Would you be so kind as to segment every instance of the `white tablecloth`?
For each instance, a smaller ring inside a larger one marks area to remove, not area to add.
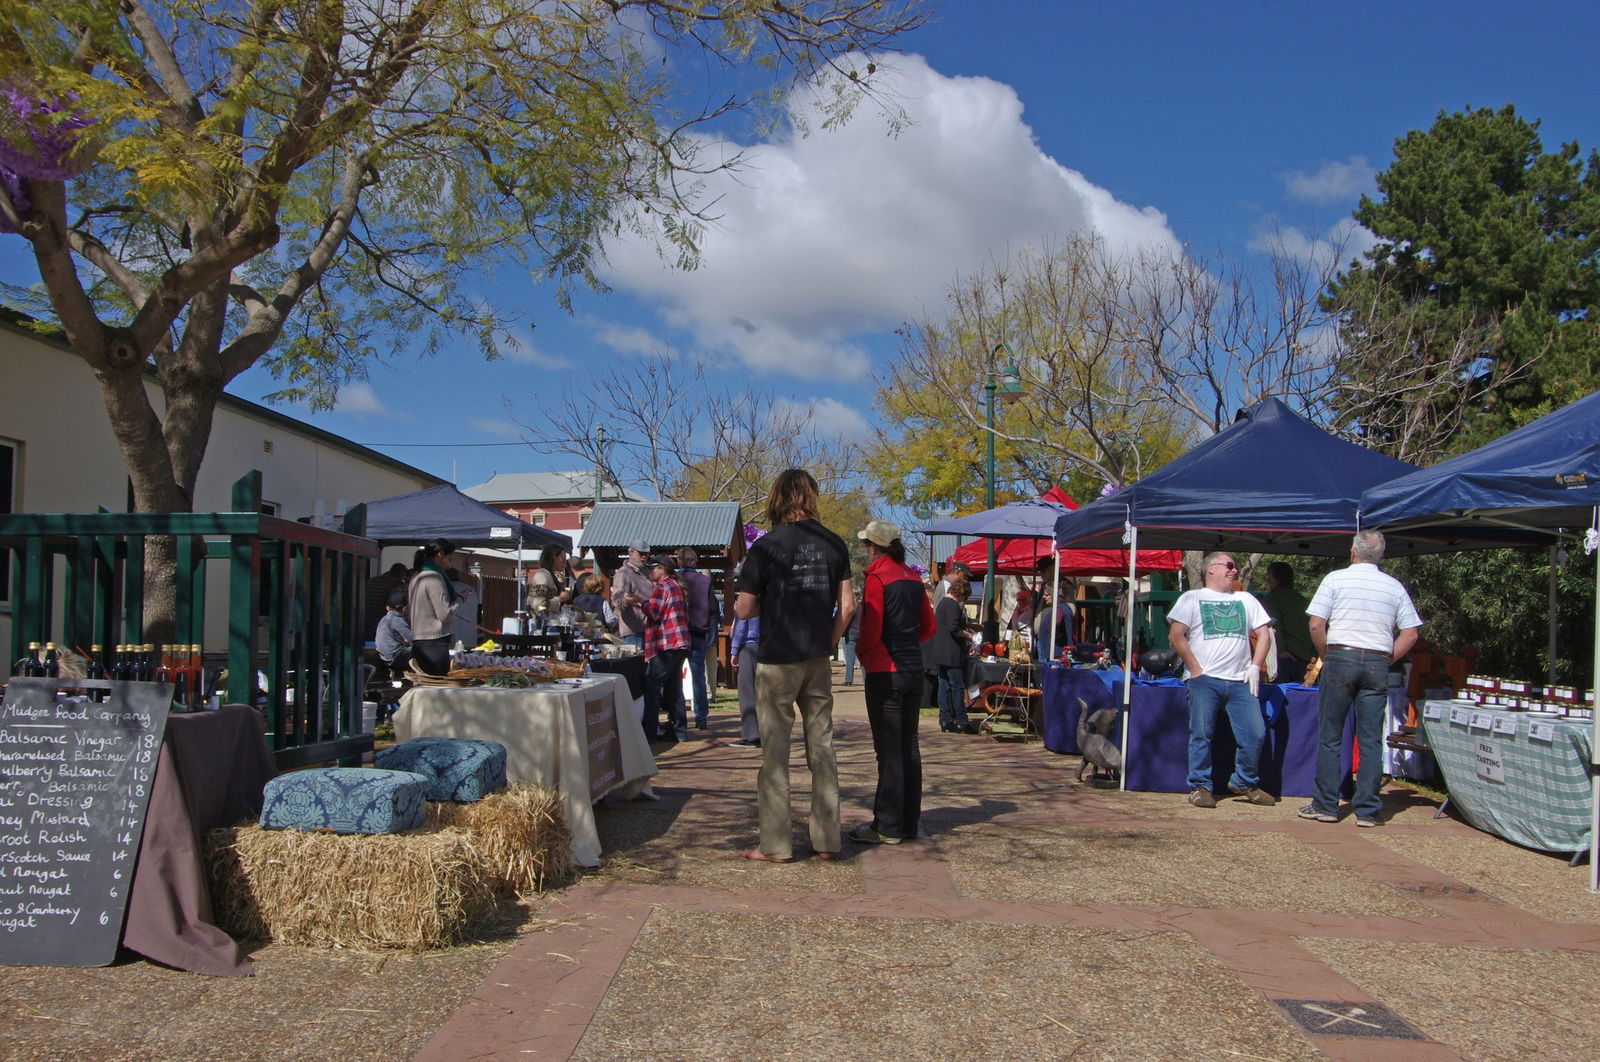
[[[581,866],[597,866],[602,855],[591,803],[614,791],[626,798],[654,798],[649,779],[658,770],[634,711],[626,680],[617,675],[596,674],[587,679],[540,685],[530,690],[475,688],[415,687],[404,694],[394,719],[397,741],[426,736],[479,739],[499,742],[507,748],[507,781],[546,784],[562,794],[571,835],[572,858]],[[610,777],[593,779],[590,766],[593,749],[603,754],[612,733],[617,741],[616,772]],[[591,734],[590,717],[608,715],[614,726]]]

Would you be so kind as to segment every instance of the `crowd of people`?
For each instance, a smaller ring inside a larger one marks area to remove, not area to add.
[[[805,470],[791,468],[773,481],[765,509],[770,531],[753,543],[737,574],[729,650],[738,671],[740,734],[731,746],[762,751],[757,783],[760,844],[742,854],[752,860],[787,862],[794,858],[790,816],[790,750],[797,715],[811,778],[810,843],[818,858],[834,859],[844,837],[861,844],[899,844],[918,835],[923,790],[917,720],[932,691],[944,732],[977,733],[966,704],[975,632],[966,610],[973,573],[954,562],[931,587],[908,562],[898,527],[873,519],[856,534],[868,560],[856,584],[846,543],[818,521],[818,486]],[[1261,788],[1258,759],[1265,728],[1258,699],[1262,678],[1299,682],[1314,659],[1323,663],[1315,795],[1298,815],[1319,822],[1337,822],[1341,738],[1352,713],[1360,759],[1352,808],[1361,827],[1377,824],[1383,714],[1387,705],[1387,670],[1413,647],[1422,623],[1402,585],[1381,570],[1383,535],[1364,531],[1353,539],[1350,568],[1327,575],[1310,601],[1295,589],[1293,569],[1280,561],[1267,566],[1265,593],[1246,593],[1232,553],[1212,552],[1202,562],[1201,585],[1180,595],[1167,615],[1169,643],[1182,665],[1189,706],[1188,801],[1199,808],[1216,808],[1218,792],[1268,806],[1278,799]],[[573,570],[566,550],[551,546],[527,586],[526,606],[535,616],[571,608],[598,619],[646,658],[644,729],[656,742],[678,742],[709,725],[705,657],[723,623],[719,594],[692,547],[658,555],[639,539],[610,578]],[[455,546],[441,539],[418,549],[412,569],[397,565],[371,583],[385,610],[376,625],[378,653],[398,673],[409,665],[431,674],[447,674],[452,634],[477,621],[475,594],[453,568]],[[843,647],[847,686],[860,667],[878,774],[869,821],[842,833],[833,734],[832,662]],[[1025,631],[1036,659],[1045,645],[1071,651],[1077,626],[1074,605],[1044,589],[1019,591],[1005,621],[1009,631]],[[1212,747],[1223,719],[1233,732],[1238,752],[1226,781],[1213,774]],[[692,675],[687,699],[681,675]]]

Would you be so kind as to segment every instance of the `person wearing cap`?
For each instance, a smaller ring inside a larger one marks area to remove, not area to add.
[[[644,601],[633,595],[627,603],[642,610],[646,618],[644,649],[647,666],[645,712],[658,740],[672,742],[687,740],[688,734],[682,684],[683,665],[688,655],[690,639],[683,593],[672,562],[664,558],[651,557],[644,560],[643,567],[653,586],[650,598]],[[660,715],[664,709],[667,717],[666,726],[661,726]]]
[[[761,617],[761,639],[757,652],[757,709],[763,762],[758,774],[759,846],[741,853],[746,859],[792,862],[793,833],[789,778],[790,749],[796,708],[802,719],[807,763],[812,776],[809,840],[819,858],[834,859],[842,843],[839,819],[837,766],[832,740],[831,650],[849,624],[856,608],[848,551],[842,539],[818,522],[819,492],[815,479],[803,469],[791,468],[778,475],[769,492],[766,513],[771,530],[752,545],[736,582],[735,614],[742,619]]]
[[[906,566],[906,554],[897,525],[875,519],[856,535],[865,544],[869,560],[865,573],[857,654],[865,672],[865,698],[878,770],[872,821],[849,831],[850,840],[864,844],[897,844],[917,837],[921,813],[922,769],[917,734],[923,682],[921,645],[935,634],[934,612],[918,574]]]
[[[627,601],[630,596],[642,602],[650,599],[655,588],[642,567],[650,555],[650,546],[642,540],[634,540],[629,546],[627,559],[612,576],[612,603],[618,619],[618,633],[624,642],[643,649],[646,627],[646,620],[641,606],[628,606]]]
[[[407,601],[407,589],[403,586],[395,586],[389,592],[386,604],[386,612],[377,625],[375,637],[375,649],[380,659],[389,666],[392,677],[397,680],[403,679],[412,655],[412,631],[406,619]]]
[[[408,612],[413,634],[412,649],[416,666],[429,675],[447,675],[450,669],[449,649],[452,620],[462,601],[473,593],[470,588],[459,592],[446,573],[457,547],[449,540],[437,539],[416,550],[414,566],[415,570],[407,586]]]

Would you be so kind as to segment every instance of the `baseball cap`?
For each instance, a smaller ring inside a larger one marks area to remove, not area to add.
[[[893,541],[901,537],[900,529],[895,525],[889,522],[881,520],[871,520],[858,534],[858,539],[871,542],[883,548],[888,548]]]

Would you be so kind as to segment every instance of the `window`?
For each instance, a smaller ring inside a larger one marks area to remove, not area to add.
[[[537,526],[545,526],[547,515],[544,509],[535,508],[528,513],[527,521]]]
[[[15,512],[15,492],[19,449],[17,444],[0,439],[0,515]],[[0,602],[9,605],[11,598],[12,561],[10,549],[0,548]]]
[[[589,521],[593,513],[593,507],[586,507],[579,512],[580,520],[580,528],[586,528]]]

